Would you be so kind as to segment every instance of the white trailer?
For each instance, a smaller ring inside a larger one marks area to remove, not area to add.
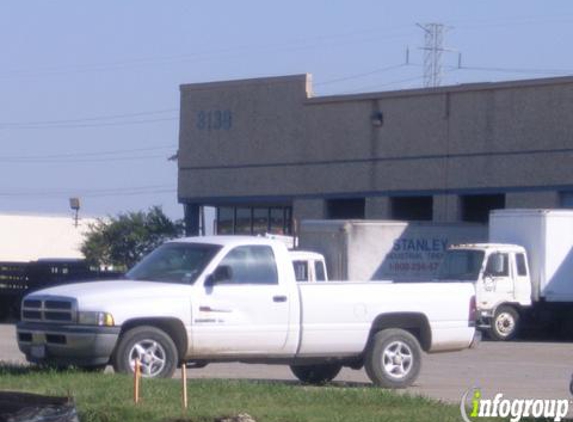
[[[527,320],[531,323],[557,326],[565,323],[573,314],[573,210],[521,209],[507,209],[491,211],[489,226],[489,243],[477,243],[456,245],[447,252],[439,276],[440,280],[457,281],[465,280],[475,283],[480,328],[487,329],[493,339],[506,340],[515,337],[523,321]]]
[[[422,281],[434,277],[448,247],[455,243],[485,241],[487,237],[487,226],[478,224],[456,223],[412,222],[381,220],[303,220],[299,230],[299,245],[302,249],[318,252],[325,256],[329,277],[333,280],[371,280]]]
[[[13,214],[5,213],[0,215],[0,233],[2,233],[2,242],[0,242],[0,262],[21,262],[25,263],[42,259],[60,258],[71,259],[83,259],[84,257],[80,250],[82,244],[89,229],[90,225],[98,221],[94,218],[82,218],[76,224],[72,216],[53,215]]]

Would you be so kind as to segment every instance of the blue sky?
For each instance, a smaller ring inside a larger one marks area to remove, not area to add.
[[[166,160],[177,151],[178,128],[179,84],[302,73],[313,73],[315,95],[322,95],[415,88],[422,86],[423,32],[415,23],[438,22],[448,26],[444,45],[453,51],[444,55],[443,85],[560,76],[573,73],[573,59],[569,45],[573,35],[573,1],[439,1],[405,0],[397,2],[364,0],[342,1],[220,1],[216,2],[127,0],[78,1],[74,0],[5,0],[0,3],[0,38],[2,42],[0,85],[0,212],[69,213],[68,197],[80,196],[83,215],[104,216],[161,205],[170,217],[182,217],[182,206],[176,202],[176,163]],[[406,48],[410,48],[410,63],[405,66]],[[460,53],[462,68],[457,68]]]

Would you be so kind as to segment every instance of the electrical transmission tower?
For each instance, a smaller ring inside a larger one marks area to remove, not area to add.
[[[444,26],[443,24],[435,23],[423,24],[416,24],[425,32],[425,44],[422,49],[425,51],[424,56],[424,87],[436,87],[441,85],[442,73],[442,57],[444,50],[443,46]]]

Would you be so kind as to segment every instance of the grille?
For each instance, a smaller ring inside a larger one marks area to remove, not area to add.
[[[64,298],[60,299],[56,299],[52,297],[48,298],[42,298],[34,297],[34,298],[24,300],[22,306],[22,320],[35,322],[40,321],[44,322],[67,323],[74,322],[75,308],[73,300]]]

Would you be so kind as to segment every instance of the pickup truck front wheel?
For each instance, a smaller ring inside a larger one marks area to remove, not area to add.
[[[365,360],[365,368],[368,376],[374,384],[386,388],[405,388],[412,384],[418,377],[421,367],[421,350],[418,340],[410,333],[401,329],[385,329],[375,334],[366,353]]]
[[[319,385],[332,381],[338,374],[342,367],[340,364],[322,364],[318,365],[293,365],[290,367],[293,374],[302,382],[306,384],[312,384]]]
[[[178,355],[176,347],[170,336],[160,329],[150,326],[141,326],[132,329],[124,333],[120,338],[113,360],[114,371],[122,373],[134,373],[136,358],[140,363],[141,373],[143,377],[150,378],[171,378],[176,369],[178,360]]]

